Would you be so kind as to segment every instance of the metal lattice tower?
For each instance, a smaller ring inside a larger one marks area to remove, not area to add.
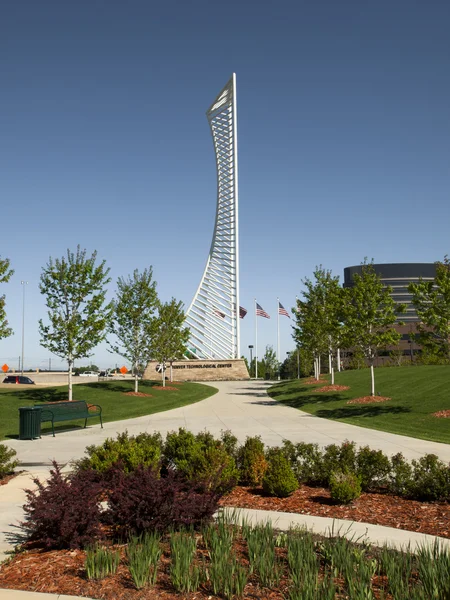
[[[238,199],[236,77],[234,73],[206,113],[211,130],[215,150],[217,174],[217,205],[214,232],[210,250],[203,276],[186,316],[186,324],[190,329],[189,358],[220,359],[240,358],[239,306],[239,262],[238,239]]]

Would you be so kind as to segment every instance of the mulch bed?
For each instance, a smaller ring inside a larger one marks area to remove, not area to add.
[[[350,387],[348,386],[334,384],[332,385],[324,386],[315,390],[315,392],[323,392],[342,391],[346,391],[350,389]]]
[[[363,404],[380,403],[391,400],[391,398],[389,397],[377,396],[364,396],[347,401],[346,405],[347,404]]]
[[[438,411],[432,414],[432,416],[434,416],[438,418],[450,418],[450,410],[440,410],[442,411]]]
[[[261,488],[238,487],[221,499],[221,505],[226,506],[286,512],[328,517],[363,522],[434,535],[450,539],[450,502],[421,502],[381,493],[364,493],[349,505],[337,505],[331,498],[329,489],[303,485],[289,497],[284,499],[267,496]]]
[[[5,485],[10,481],[16,477],[21,473],[24,471],[18,471],[4,476],[3,478],[0,478],[0,486],[3,485]]]
[[[327,381],[327,377],[321,375],[318,381],[317,379],[316,379],[312,377],[302,382],[308,385],[317,385],[323,383]]]
[[[142,397],[152,397],[152,395],[150,394],[145,393],[141,392],[135,392],[130,391],[123,394],[129,396]]]
[[[152,386],[152,389],[160,390],[175,391],[179,391],[178,388],[170,386]]]
[[[170,555],[169,544],[166,540],[163,544],[163,552],[158,569],[158,577],[156,585],[139,591],[135,589],[125,561],[125,550],[121,547],[121,563],[116,574],[99,581],[87,580],[84,567],[85,552],[80,550],[65,550],[45,552],[37,550],[30,550],[14,557],[10,563],[3,565],[0,569],[0,588],[83,596],[99,599],[112,600],[142,600],[146,599],[169,600],[215,600],[223,597],[215,596],[206,584],[202,584],[197,592],[184,594],[175,592],[170,581]],[[282,600],[286,598],[287,585],[286,576],[282,577],[279,588],[275,591],[260,587],[256,577],[250,573],[245,592],[245,598],[252,598],[256,600]],[[248,560],[242,542],[238,541],[234,545],[234,549],[240,558],[240,562],[248,568]],[[196,551],[199,562],[208,555],[201,540]],[[286,553],[283,548],[277,552],[285,557]]]
[[[100,581],[87,580],[84,567],[85,553],[80,550],[63,550],[46,552],[30,548],[14,556],[10,562],[0,567],[0,588],[4,588],[83,596],[107,600],[141,600],[150,598],[158,600],[217,600],[207,584],[202,584],[199,591],[184,595],[175,593],[170,582],[170,551],[167,539],[163,544],[163,551],[158,572],[158,580],[156,586],[139,591],[135,589],[125,562],[124,548],[120,546],[122,559],[117,573]],[[450,538],[450,503],[422,503],[384,494],[365,494],[348,506],[335,505],[331,499],[328,490],[304,485],[287,499],[279,499],[266,496],[260,488],[238,487],[220,501],[223,506],[243,507],[308,514],[373,523]],[[254,575],[250,574],[244,598],[259,600],[281,600],[287,597],[287,580],[283,575],[279,588],[272,590],[260,587]],[[248,566],[248,559],[241,541],[237,541],[234,547],[242,563]],[[200,562],[206,555],[206,549],[200,540],[197,555]],[[277,549],[278,554],[285,556],[285,549]],[[377,587],[375,579],[373,585]]]

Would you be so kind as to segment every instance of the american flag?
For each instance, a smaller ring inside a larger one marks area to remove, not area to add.
[[[214,309],[213,311],[215,315],[222,319],[225,319],[225,313],[217,309]]]
[[[246,316],[247,312],[248,311],[244,308],[240,306],[239,309],[239,317],[242,319]]]
[[[290,316],[288,312],[279,301],[278,303],[278,313],[281,315],[288,316],[286,317],[290,318]]]
[[[257,303],[256,304],[256,315],[259,316],[270,319],[270,317],[266,311]]]

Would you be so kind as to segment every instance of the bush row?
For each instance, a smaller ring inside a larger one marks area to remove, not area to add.
[[[295,444],[285,440],[281,450],[287,458],[299,482],[308,484],[330,487],[332,482],[336,484],[336,474],[352,474],[353,478],[339,478],[347,483],[354,479],[354,487],[359,488],[363,491],[387,491],[393,494],[422,501],[445,500],[450,499],[450,466],[440,461],[436,455],[428,454],[416,460],[409,462],[399,453],[389,458],[381,450],[373,450],[366,446],[357,449],[355,443],[346,441],[340,445],[332,444],[321,450],[317,444],[301,443]]]
[[[282,447],[266,448],[259,437],[248,437],[243,445],[239,445],[236,437],[227,431],[218,440],[206,431],[196,435],[183,429],[168,434],[165,440],[158,434],[141,434],[135,437],[122,433],[115,439],[107,439],[102,445],[88,447],[84,458],[76,462],[72,473],[64,477],[56,463],[46,484],[35,479],[36,489],[27,491],[26,520],[22,525],[30,540],[45,548],[80,548],[99,541],[106,535],[119,540],[148,531],[163,532],[173,529],[196,527],[209,520],[217,509],[220,497],[239,483],[251,486],[262,486],[266,493],[280,497],[289,496],[302,483],[329,487],[333,499],[345,503],[355,500],[364,490],[381,490],[420,500],[441,500],[450,498],[450,468],[431,454],[408,463],[400,453],[388,459],[381,451],[371,450],[367,447],[357,449],[355,444],[347,441],[340,445],[330,445],[323,449],[314,444],[284,442]]]
[[[409,463],[401,453],[389,458],[381,451],[364,447],[357,449],[355,443],[346,441],[340,445],[332,444],[322,449],[317,444],[284,442],[280,448],[266,448],[259,437],[248,437],[243,445],[239,445],[237,438],[227,431],[218,439],[208,432],[202,432],[196,435],[182,428],[175,432],[168,433],[165,440],[158,434],[142,434],[133,438],[126,433],[120,434],[115,440],[107,439],[102,446],[89,446],[86,451],[87,456],[75,464],[77,470],[92,469],[103,473],[116,464],[121,463],[126,474],[132,472],[140,466],[163,472],[168,469],[173,469],[190,481],[201,482],[209,489],[221,494],[228,492],[238,483],[250,486],[263,486],[266,492],[282,497],[291,494],[302,482],[308,485],[329,487],[335,499],[342,501],[339,490],[343,485],[342,497],[357,496],[363,491],[376,491],[381,489],[400,496],[425,501],[450,499],[450,468],[431,453]]]

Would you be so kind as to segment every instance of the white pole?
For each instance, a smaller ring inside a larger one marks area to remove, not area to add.
[[[254,304],[255,324],[255,380],[259,379],[258,378],[258,355],[257,334],[257,324],[256,303],[256,297],[254,300]]]
[[[277,367],[278,375],[277,379],[280,380],[280,346],[279,325],[279,298],[277,298]]]
[[[22,356],[21,365],[21,374],[23,377],[24,369],[24,335],[25,313],[25,286],[29,283],[26,281],[21,281],[21,282],[23,289],[23,295],[22,326],[22,351],[21,358]]]

